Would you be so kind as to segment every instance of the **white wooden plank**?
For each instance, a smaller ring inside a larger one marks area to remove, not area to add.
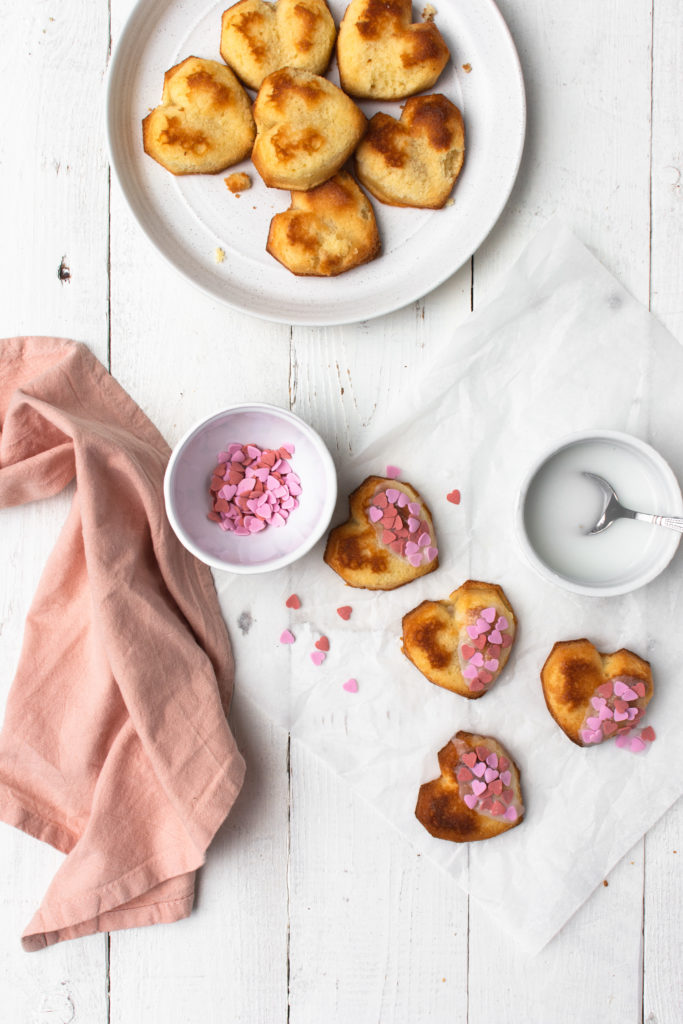
[[[85,341],[101,360],[107,361],[107,328],[108,172],[100,125],[108,41],[107,8],[73,0],[67,4],[5,5],[0,13],[0,64],[3,69],[3,94],[8,107],[2,117],[6,143],[0,163],[3,239],[0,248],[0,336],[35,333],[63,335]],[[4,825],[0,829],[0,897],[3,925],[0,935],[0,1001],[2,1020],[40,1023],[79,1020],[102,1024],[107,1020],[106,973],[106,936],[98,935],[31,954],[23,953],[18,939],[64,856]],[[4,706],[19,654],[25,618],[43,566],[66,516],[72,491],[55,499],[0,513],[0,561],[6,572],[6,584],[0,597],[0,708]]]
[[[683,147],[680,128],[683,97],[683,25],[679,0],[657,0],[654,9],[653,38],[652,192],[651,310],[683,343]],[[683,911],[683,800],[679,802],[648,834],[645,841],[644,946],[643,1021],[647,1024],[662,1024],[680,1019],[683,987],[683,968],[680,955],[680,922]]]

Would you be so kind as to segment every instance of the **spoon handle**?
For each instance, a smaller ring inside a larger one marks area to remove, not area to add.
[[[638,512],[634,515],[636,520],[647,522],[683,533],[683,518],[647,514]]]

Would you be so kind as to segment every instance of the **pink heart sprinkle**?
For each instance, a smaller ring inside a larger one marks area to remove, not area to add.
[[[487,671],[494,672],[498,670],[499,664],[499,660],[495,658],[485,660],[484,665]]]
[[[614,715],[614,722],[628,721],[628,715],[627,711],[620,712],[615,710]]]
[[[638,682],[634,687],[635,690],[640,697],[644,697],[646,690],[645,686],[642,682]]]
[[[397,504],[399,508],[404,508],[408,505],[409,499],[408,495],[405,492],[401,491],[397,500]]]
[[[498,771],[492,768],[487,767],[485,771],[484,778],[487,783],[490,783],[497,779],[499,775]]]
[[[461,647],[461,655],[465,661],[469,661],[472,657],[475,652],[475,648],[464,643]]]
[[[475,751],[469,751],[463,755],[461,759],[463,763],[472,769],[476,765],[477,761],[477,757]]]
[[[471,665],[479,668],[483,667],[484,663],[484,657],[481,652],[475,651],[470,660]]]
[[[486,620],[489,624],[492,624],[496,616],[496,608],[491,606],[482,610],[481,617]]]
[[[500,773],[500,778],[504,786],[509,786],[511,781],[511,773],[508,769]]]
[[[477,778],[481,778],[484,774],[486,767],[485,763],[477,761],[472,768],[474,774]]]
[[[416,554],[408,556],[408,562],[414,567],[419,567],[422,562],[422,554]]]
[[[420,516],[421,512],[421,507],[420,503],[416,502],[409,502],[407,507],[409,512],[412,516]]]
[[[399,491],[395,488],[388,488],[386,491],[387,500],[392,504],[396,502],[399,496]]]
[[[463,677],[467,679],[476,679],[478,675],[477,669],[472,664],[468,664],[463,670],[462,673]]]
[[[629,748],[631,752],[638,753],[642,752],[646,746],[642,739],[636,736],[630,739]]]
[[[406,554],[409,555],[417,554],[419,551],[419,547],[415,542],[411,541],[407,541],[405,547]]]
[[[623,733],[618,735],[615,741],[617,747],[622,748],[628,747],[630,743],[630,737],[628,733]]]
[[[613,683],[614,694],[619,697],[623,697],[626,690],[630,689],[622,680],[616,679]]]
[[[368,517],[372,523],[376,523],[381,519],[383,514],[381,509],[376,506],[371,506],[368,511]]]
[[[487,765],[492,768],[498,768],[498,756],[496,752],[493,752],[487,756],[486,761]]]
[[[598,710],[606,705],[606,701],[605,698],[597,697],[592,697],[590,701],[592,707],[596,710]]]
[[[415,516],[410,516],[407,521],[407,526],[410,533],[415,533],[419,529],[420,525],[420,520],[414,517]]]
[[[425,532],[421,533],[419,537],[417,542],[420,547],[425,547],[429,545],[431,541],[431,537],[429,533],[425,531]]]
[[[475,639],[473,640],[473,644],[479,651],[483,650],[487,643],[487,639],[485,635],[480,635]]]
[[[478,779],[474,779],[472,782],[472,792],[478,796],[485,792],[486,788],[486,784]]]
[[[352,609],[351,606],[342,606],[336,609],[337,613],[342,619],[347,620],[349,619],[352,613]]]
[[[493,629],[489,635],[488,639],[491,644],[506,646],[504,643],[504,637],[498,629]]]
[[[607,719],[612,719],[613,715],[612,709],[608,705],[604,704],[598,709],[598,718],[600,722],[602,722]]]
[[[590,717],[586,719],[586,726],[590,729],[594,731],[600,727],[600,722],[599,718],[595,717]]]
[[[473,679],[470,681],[468,681],[468,686],[471,693],[477,693],[483,691],[485,688],[484,684],[478,679]]]
[[[343,689],[351,693],[356,693],[358,690],[358,684],[356,678],[351,678],[343,684]]]
[[[638,694],[632,689],[627,686],[621,695],[621,697],[625,700],[630,702],[638,699]]]
[[[505,810],[504,818],[508,821],[513,822],[517,820],[518,814],[516,809],[512,804]]]
[[[656,735],[654,729],[650,726],[649,726],[642,729],[641,734],[641,738],[647,742],[652,742],[656,739]]]
[[[295,638],[289,629],[285,629],[282,633],[280,637],[280,643],[285,644],[292,644],[295,642]]]
[[[461,499],[460,490],[455,489],[446,495],[447,501],[456,505],[459,505]]]
[[[508,628],[509,624],[508,619],[504,616],[500,616],[496,623],[496,628],[501,631],[503,631]]]
[[[632,721],[638,716],[639,712],[639,708],[632,707],[627,710],[627,715],[629,720]]]
[[[385,493],[381,492],[374,496],[373,501],[374,505],[383,509],[387,507],[388,503]]]
[[[468,625],[466,628],[467,633],[471,639],[475,639],[479,637],[480,631],[476,625]]]
[[[505,648],[511,647],[512,643],[512,636],[508,633],[502,633],[502,647]]]
[[[617,726],[614,722],[609,720],[603,721],[601,726],[604,736],[608,737],[614,734],[617,730]]]
[[[430,546],[425,549],[425,554],[428,562],[433,561],[437,557],[438,553],[438,549],[434,546]]]
[[[486,685],[490,684],[493,680],[493,675],[484,669],[481,669],[479,673],[478,677],[480,681]]]
[[[600,696],[605,698],[609,698],[613,693],[613,688],[611,682],[607,682],[602,684],[597,688],[596,693]]]
[[[476,622],[476,625],[480,633],[487,633],[490,631],[491,627],[490,623],[482,617],[479,617]]]
[[[468,793],[470,794],[465,794],[463,798],[464,802],[468,808],[473,809],[476,807],[478,800],[477,796],[472,793]]]
[[[472,773],[468,767],[461,765],[458,769],[456,773],[456,777],[458,781],[465,782],[471,781],[473,777]]]
[[[400,468],[393,465],[387,465],[385,474],[388,478],[392,479],[396,479],[400,476],[401,472]]]
[[[320,666],[324,661],[327,655],[322,651],[316,650],[310,654],[310,658],[316,666]]]

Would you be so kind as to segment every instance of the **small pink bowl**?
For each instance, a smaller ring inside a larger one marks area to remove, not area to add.
[[[184,546],[199,559],[214,568],[240,574],[269,572],[290,564],[310,550],[327,530],[334,510],[337,496],[337,478],[332,458],[318,434],[299,418],[290,412],[268,404],[235,405],[215,413],[191,427],[173,450],[164,478],[164,494],[167,514],[174,531]],[[219,453],[232,442],[253,443],[264,448],[276,448],[291,443],[296,447],[290,463],[303,484],[298,507],[293,510],[284,527],[272,527],[243,538],[222,530],[219,525],[207,518],[210,507],[209,486]]]

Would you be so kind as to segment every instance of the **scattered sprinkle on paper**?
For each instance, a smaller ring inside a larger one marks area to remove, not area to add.
[[[330,648],[330,644],[329,639],[325,636],[321,636],[315,643],[315,647],[319,650],[324,652],[328,652]]]
[[[316,666],[320,666],[324,662],[326,655],[323,651],[317,650],[310,654],[310,658]]]
[[[467,74],[471,73],[472,69],[472,67],[470,63],[463,63],[462,68]]]
[[[286,607],[291,608],[297,610],[301,608],[301,602],[297,594],[292,594],[286,601]]]
[[[393,465],[386,465],[386,477],[392,479],[396,479],[400,476],[401,472],[400,468]]]
[[[352,611],[352,606],[343,606],[338,608],[337,609],[337,613],[342,619],[347,620],[351,617]]]
[[[358,692],[358,681],[354,678],[349,678],[343,685],[343,689],[350,693],[354,693]]]
[[[280,637],[280,643],[285,644],[292,644],[295,642],[295,638],[289,629],[285,629],[282,633]]]
[[[446,495],[447,501],[455,505],[459,505],[461,500],[461,492],[457,489],[455,489]]]

